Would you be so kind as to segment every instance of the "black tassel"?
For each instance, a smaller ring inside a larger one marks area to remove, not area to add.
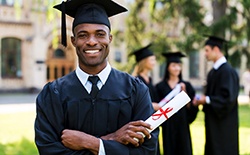
[[[62,46],[63,44],[66,48],[67,46],[67,35],[66,30],[67,32],[66,25],[66,20],[65,9],[65,5],[66,5],[64,1],[62,3],[62,9],[61,7],[62,11],[61,9],[62,14],[61,19],[62,17],[61,22],[62,20],[61,27],[61,40]]]

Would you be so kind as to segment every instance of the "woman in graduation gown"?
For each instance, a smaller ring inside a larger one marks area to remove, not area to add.
[[[136,65],[133,71],[132,75],[139,78],[149,89],[150,95],[152,101],[152,105],[153,105],[155,111],[159,110],[160,106],[159,108],[157,101],[160,99],[158,99],[158,95],[155,88],[153,84],[152,77],[151,79],[150,73],[153,69],[156,63],[156,57],[150,49],[149,49],[152,44],[150,44],[146,46],[137,50],[136,50],[129,55],[135,55],[136,61]]]
[[[190,133],[189,124],[193,122],[195,119],[198,111],[198,107],[194,106],[190,103],[189,103],[181,109],[168,120],[162,124],[162,131],[163,147],[164,155],[192,155],[192,146]],[[180,58],[186,56],[179,52],[171,52],[162,54],[167,58],[167,63],[165,71],[165,75],[162,81],[156,84],[156,88],[159,98],[162,99],[169,93],[174,89],[177,84],[181,84],[181,89],[185,91],[191,99],[191,103],[195,95],[195,91],[190,83],[182,79],[181,68],[181,63]]]

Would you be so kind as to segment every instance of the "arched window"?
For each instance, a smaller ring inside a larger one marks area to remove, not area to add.
[[[1,40],[1,74],[2,78],[20,78],[22,77],[21,62],[21,40],[14,38],[5,38]]]
[[[56,58],[65,58],[65,54],[63,50],[61,49],[56,49],[54,52],[54,53],[53,57]]]

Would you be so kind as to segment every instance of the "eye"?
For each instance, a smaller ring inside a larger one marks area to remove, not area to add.
[[[79,35],[78,33],[78,38],[87,38],[88,35],[85,33],[80,33]]]
[[[106,34],[103,32],[99,32],[95,35],[98,37],[104,37]]]

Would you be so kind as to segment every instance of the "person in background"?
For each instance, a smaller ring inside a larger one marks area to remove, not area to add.
[[[150,94],[152,102],[153,107],[155,111],[156,111],[160,109],[160,107],[157,102],[159,100],[157,95],[156,90],[153,84],[150,74],[154,67],[156,63],[156,57],[153,52],[149,49],[152,44],[150,44],[146,46],[137,50],[136,50],[130,54],[130,56],[134,55],[136,59],[136,65],[133,70],[132,75],[139,78],[139,79],[143,81],[143,82],[149,89]],[[160,155],[160,152],[159,143],[158,141],[157,155]]]
[[[235,70],[231,67],[227,61],[226,57],[228,57],[227,51],[225,51],[225,57],[222,51],[224,43],[227,42],[223,39],[215,36],[209,36],[205,43],[205,56],[208,61],[213,61],[214,63],[213,67],[208,74],[207,79],[207,83],[205,91],[205,94],[195,99],[193,103],[196,105],[203,105],[203,110],[205,114],[205,132],[206,136],[205,147],[205,155],[239,155],[238,134],[238,129],[239,125],[238,118],[238,99],[237,101],[239,90],[239,79],[237,74]]]
[[[73,33],[71,41],[76,50],[78,58],[78,64],[77,69],[67,75],[45,85],[43,89],[38,96],[36,101],[35,142],[40,155],[67,155],[71,154],[88,155],[92,154],[99,155],[155,155],[158,136],[158,128],[150,133],[151,126],[143,121],[149,117],[154,113],[148,89],[140,80],[135,78],[128,74],[117,70],[111,67],[107,60],[112,39],[110,23],[108,17],[127,11],[126,9],[118,4],[110,0],[103,0],[99,1],[95,0],[70,0],[55,6],[58,10],[62,11],[64,19],[65,13],[74,18],[72,29]],[[62,38],[65,44],[65,34]]]
[[[149,49],[152,44],[150,44],[146,46],[137,50],[136,50],[130,54],[130,56],[134,55],[136,59],[136,65],[133,70],[132,75],[139,78],[139,79],[143,81],[144,85],[145,83],[149,89],[150,94],[153,106],[155,111],[159,110],[160,108],[157,102],[159,100],[157,95],[156,90],[153,84],[150,74],[154,67],[156,63],[156,57],[150,49]]]
[[[162,124],[162,129],[163,149],[164,155],[192,155],[192,144],[191,140],[189,124],[193,122],[195,119],[198,111],[198,107],[192,105],[192,101],[182,108],[170,118]],[[167,61],[164,78],[160,82],[156,84],[156,89],[160,99],[162,99],[168,94],[175,88],[177,84],[181,84],[181,90],[185,91],[192,100],[195,95],[195,91],[190,83],[182,79],[182,67],[181,58],[186,56],[180,52],[170,52],[161,54],[167,59]]]
[[[244,89],[245,96],[246,94],[249,98],[249,103],[250,101],[250,67],[248,67],[248,69],[243,73],[242,77],[242,81]]]

